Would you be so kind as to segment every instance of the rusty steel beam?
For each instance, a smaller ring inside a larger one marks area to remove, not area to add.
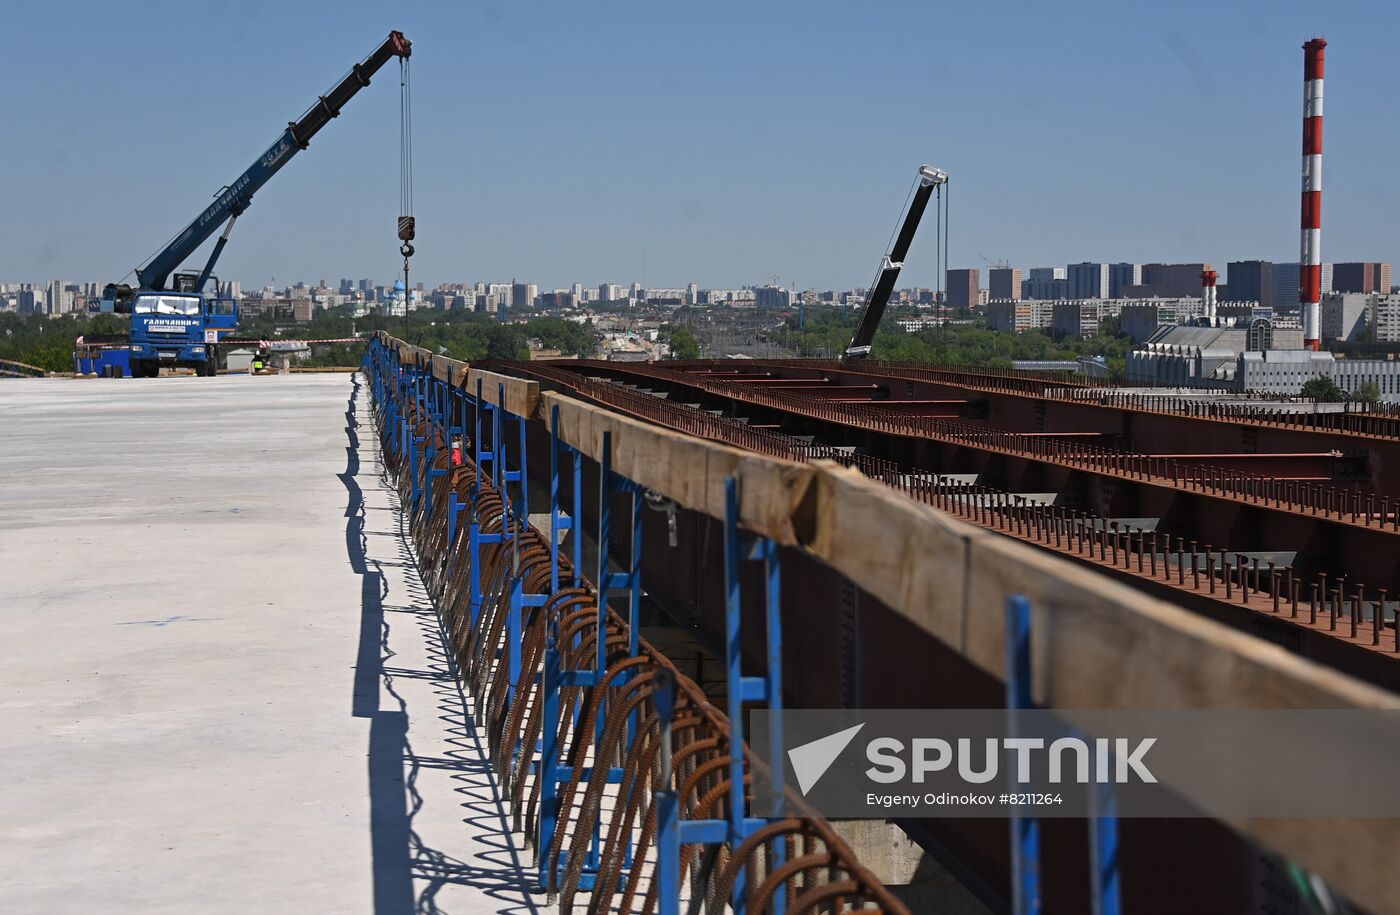
[[[1059,442],[1056,435],[1041,437],[941,419],[887,414],[869,408],[868,404],[843,404],[797,394],[750,390],[656,366],[579,361],[572,370],[627,374],[690,387],[736,402],[775,409],[782,412],[886,436],[928,440],[987,452],[1014,456],[1127,481],[1176,490],[1189,490],[1199,496],[1318,517],[1328,522],[1400,533],[1400,527],[1387,522],[1389,499],[1352,488],[1262,477],[1216,466],[1180,466],[1176,462],[1134,452]]]
[[[607,382],[598,382],[561,368],[534,363],[511,366],[518,373],[567,388],[572,394],[633,416],[693,434],[769,454],[801,460],[828,459],[851,465],[916,499],[976,524],[1098,569],[1156,595],[1281,644],[1298,653],[1393,689],[1400,689],[1400,600],[1390,601],[1388,592],[1339,582],[1306,575],[1299,569],[1244,556],[1245,552],[1185,536],[1142,530],[1066,506],[1040,504],[1005,490],[957,481],[934,473],[902,469],[887,461],[808,444],[742,422]]]
[[[1241,470],[1248,473],[1280,479],[1323,481],[1330,481],[1338,477],[1338,464],[1350,460],[1338,451],[1312,453],[1214,453],[1144,454],[1146,458],[1173,461],[1185,467],[1215,466]]]
[[[1038,378],[987,370],[936,366],[865,362],[858,371],[872,377],[924,381],[1002,395],[1026,397],[1104,408],[1112,411],[1182,417],[1200,421],[1353,437],[1400,441],[1400,404],[1349,404],[1343,413],[1292,412],[1248,403],[1191,403],[1178,396],[1114,391],[1115,383],[1067,380],[1063,378]],[[791,365],[838,370],[846,367],[838,362],[822,360],[764,360],[755,366],[778,368]],[[1273,402],[1287,398],[1269,396]]]

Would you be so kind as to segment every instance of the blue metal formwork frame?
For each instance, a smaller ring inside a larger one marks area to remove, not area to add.
[[[1095,809],[1090,812],[1091,903],[1093,915],[1117,915],[1121,913],[1116,805],[1112,784],[1095,785],[1091,794]],[[1018,711],[1033,708],[1031,689],[1031,607],[1025,596],[1013,595],[1007,600],[1006,623],[1007,670],[1007,733],[1009,737],[1018,736]],[[1013,912],[1017,915],[1038,915],[1042,910],[1040,875],[1040,833],[1038,820],[1024,808],[1014,808],[1010,822],[1011,834]]]
[[[501,533],[483,534],[478,512],[470,511],[465,531],[470,562],[471,624],[479,624],[482,601],[480,546],[517,539],[529,515],[525,417],[510,415],[501,387],[495,404],[486,399],[480,379],[474,393],[435,378],[421,366],[400,365],[389,348],[375,341],[366,355],[388,453],[398,458],[411,479],[409,516],[417,521],[419,508],[431,513],[433,481],[449,472],[431,469],[440,440],[449,448],[454,435],[466,436],[470,416],[477,483],[465,503],[449,493],[448,535],[453,554],[463,527],[460,515],[480,497],[482,479],[491,479],[503,497],[506,516]],[[688,820],[681,817],[680,799],[672,789],[656,793],[659,896],[661,913],[679,913],[682,845],[738,844],[771,820],[745,816],[744,705],[765,702],[775,713],[782,710],[779,546],[770,539],[740,530],[738,481],[729,477],[725,491],[725,649],[731,753],[727,814],[724,819]],[[539,701],[546,703],[537,775],[542,779],[538,840],[540,885],[552,889],[560,873],[549,873],[548,857],[559,823],[559,788],[573,773],[562,764],[559,724],[564,713],[577,725],[581,705],[561,709],[565,688],[607,686],[606,630],[609,594],[625,594],[630,652],[638,652],[644,487],[612,471],[612,435],[604,433],[599,460],[598,650],[589,669],[563,670],[558,617],[546,616],[546,648]],[[550,411],[550,582],[548,594],[524,594],[519,574],[514,576],[505,649],[513,702],[520,677],[521,613],[524,607],[545,605],[562,587],[584,586],[581,528],[584,454],[562,441],[558,406]],[[763,571],[767,669],[763,676],[745,676],[742,669],[740,568],[746,562],[760,563]],[[661,757],[665,785],[670,785],[670,721],[676,693],[668,670],[659,670],[655,699],[663,730]],[[630,547],[620,556],[611,543],[612,501],[618,493],[630,497]],[[783,792],[781,718],[775,715],[771,731],[774,790]],[[594,886],[601,837],[595,829],[579,888]],[[731,903],[736,912],[746,911],[749,874],[739,872]],[[428,420],[428,436],[417,436],[410,426],[409,402]],[[564,579],[560,558],[564,535],[570,532],[571,577]],[[561,485],[569,474],[570,510],[565,512]],[[517,423],[518,446],[510,444],[509,423]],[[591,737],[596,747],[604,726],[600,719]],[[786,897],[774,898],[775,912],[784,913]],[[784,845],[774,847],[778,867],[783,863]],[[636,720],[626,729],[629,743],[636,738]],[[611,769],[608,781],[621,781],[622,769]]]
[[[552,613],[546,620],[546,647],[542,673],[541,700],[544,704],[540,762],[537,770],[541,779],[540,812],[535,846],[538,857],[538,884],[552,890],[560,874],[549,871],[549,858],[558,826],[559,810],[559,786],[570,774],[562,763],[559,726],[562,688],[571,685],[587,685],[602,676],[598,671],[563,671],[559,642],[559,619]],[[572,587],[582,586],[582,538],[575,527],[582,513],[582,455],[559,439],[559,411],[557,405],[552,407],[550,417],[551,463],[550,486],[551,519],[550,530],[551,592],[558,593],[560,585],[559,557],[562,533],[572,529]],[[569,465],[573,511],[567,514],[561,511],[560,481],[565,459]]]
[[[656,792],[659,900],[661,915],[679,915],[680,862],[682,845],[728,843],[732,849],[771,820],[746,816],[743,749],[745,745],[743,707],[748,702],[765,702],[773,713],[770,717],[771,787],[778,798],[784,790],[781,670],[781,586],[778,547],[771,539],[742,532],[739,528],[739,491],[737,478],[726,478],[725,553],[725,654],[730,740],[728,815],[723,819],[681,819],[679,795],[672,789]],[[763,676],[746,676],[742,673],[740,562],[753,560],[763,564],[767,670]],[[662,784],[670,785],[670,720],[674,698],[673,686],[664,681],[657,692],[658,715],[663,723]],[[746,913],[749,876],[745,869],[738,870],[730,903],[736,915]],[[780,842],[775,845],[773,870],[785,864],[785,847]],[[773,910],[780,915],[785,912],[786,898],[781,892],[773,898]]]
[[[542,692],[545,707],[539,771],[542,777],[538,842],[540,886],[553,890],[561,873],[550,873],[549,855],[559,824],[559,787],[574,774],[562,761],[559,733],[562,712],[568,712],[576,734],[582,705],[576,700],[570,708],[561,710],[562,690],[568,687],[602,688],[607,686],[607,633],[608,594],[625,591],[629,657],[637,655],[641,591],[641,529],[645,489],[612,471],[612,433],[604,431],[599,466],[598,551],[596,629],[596,650],[591,668],[563,670],[557,618],[548,618]],[[551,583],[554,594],[558,592],[560,532],[577,526],[582,510],[582,455],[562,441],[559,432],[559,413],[556,405],[550,415],[551,457]],[[631,547],[625,556],[616,554],[611,543],[612,495],[625,494],[630,497]],[[600,858],[602,837],[600,819],[595,824],[579,884],[582,889],[593,889]],[[573,518],[560,510],[559,479],[562,458],[568,457],[572,472]],[[572,537],[572,564],[575,586],[582,584],[582,537]],[[596,748],[604,733],[604,719],[596,718],[592,739]],[[607,778],[610,784],[621,783],[624,773],[622,767],[610,767]],[[636,715],[629,719],[626,735],[629,747],[636,736]],[[619,685],[625,685],[634,674],[625,672]]]

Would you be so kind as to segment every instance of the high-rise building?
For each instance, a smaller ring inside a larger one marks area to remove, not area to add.
[[[374,287],[374,283],[372,279],[366,278],[359,279],[359,291],[368,297],[368,295]]]
[[[620,296],[620,287],[616,284],[605,283],[598,286],[598,298],[600,302],[613,302],[619,300]]]
[[[1127,291],[1131,286],[1141,285],[1141,265],[1123,262],[1109,265],[1109,297],[1114,299],[1126,297]]]
[[[1085,262],[1069,265],[1066,274],[1068,282],[1068,298],[1073,299],[1100,299],[1108,297],[1110,288],[1109,277],[1109,265],[1105,263]]]
[[[1262,306],[1269,306],[1273,301],[1272,281],[1273,277],[1273,263],[1266,261],[1256,261],[1228,262],[1227,267],[1226,290],[1220,300],[1228,302],[1257,302]]]
[[[645,298],[644,291],[639,282],[633,282],[630,287],[629,293],[629,297],[635,300],[641,300]]]
[[[583,301],[584,291],[584,287],[582,283],[576,282],[571,285],[571,291],[575,303],[579,303]]]
[[[50,315],[62,314],[72,310],[73,304],[73,297],[63,280],[53,280],[48,283],[45,304],[46,313]]]
[[[947,270],[948,305],[955,308],[971,308],[978,304],[980,297],[980,272],[978,268],[965,268]]]
[[[1384,343],[1400,342],[1400,294],[1380,294],[1372,297],[1370,321],[1376,341]],[[24,303],[21,302],[21,311]]]
[[[788,307],[791,302],[790,291],[780,286],[767,285],[755,288],[755,303],[758,308],[773,308]]]
[[[1271,291],[1272,299],[1268,302],[1261,301],[1261,305],[1283,312],[1295,312],[1299,309],[1300,277],[1299,263],[1276,263],[1272,265]],[[1333,264],[1323,263],[1321,267],[1321,289],[1323,293],[1333,291]]]
[[[1065,267],[1044,267],[1042,268],[1031,268],[1022,284],[1022,298],[1037,300],[1055,300],[1067,298],[1068,293],[1068,284]]]
[[[1340,292],[1368,293],[1375,292],[1386,294],[1390,291],[1391,273],[1390,264],[1367,262],[1354,262],[1350,263],[1338,263],[1333,266],[1333,291]]]
[[[511,306],[519,308],[532,308],[538,295],[538,285],[534,283],[517,283],[513,282],[511,288]]]
[[[1322,341],[1332,341],[1355,342],[1362,339],[1369,325],[1373,302],[1376,297],[1365,293],[1331,292],[1323,295],[1320,310]]]
[[[694,305],[698,304],[699,296],[699,288],[697,283],[692,282],[687,285],[686,305]]]
[[[1019,300],[1022,296],[1023,271],[1019,268],[994,268],[989,271],[988,284],[988,295],[990,300]]]
[[[988,300],[986,317],[989,329],[1017,333],[1037,328],[1049,327],[1053,319],[1054,303],[1031,299],[1019,300]]]
[[[1374,264],[1365,262],[1334,263],[1333,272],[1333,290],[1337,292],[1364,293],[1370,293],[1375,291],[1375,275]]]
[[[1202,274],[1213,268],[1207,263],[1165,264],[1156,263],[1141,265],[1141,284],[1128,290],[1126,296],[1134,298],[1167,298],[1200,296],[1202,288]]]

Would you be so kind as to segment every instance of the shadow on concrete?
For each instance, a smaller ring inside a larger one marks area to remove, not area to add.
[[[345,415],[347,440],[345,473],[338,475],[347,492],[345,543],[352,569],[362,577],[360,631],[352,694],[352,715],[370,719],[368,763],[374,907],[375,915],[410,915],[415,912],[412,872],[409,854],[410,825],[405,802],[403,760],[409,719],[403,711],[380,711],[380,686],[383,670],[383,642],[386,637],[383,602],[385,587],[382,572],[368,560],[364,527],[364,497],[357,479],[360,469],[357,405],[361,387],[359,376],[352,376],[352,390]]]
[[[535,913],[534,882],[527,863],[520,861],[490,763],[470,721],[467,702],[433,604],[416,573],[407,583],[401,605],[385,605],[389,589],[382,569],[387,566],[417,570],[395,489],[385,486],[398,521],[395,529],[397,562],[378,560],[369,556],[363,493],[357,479],[361,469],[358,406],[360,376],[353,376],[353,388],[346,411],[347,465],[340,478],[347,491],[346,552],[353,570],[362,577],[360,629],[352,697],[352,715],[370,720],[368,764],[375,915],[406,915],[440,912],[435,896],[447,885],[470,886],[498,904],[497,914]],[[425,844],[413,828],[413,818],[425,803],[415,784],[420,769],[452,770],[468,814],[462,823],[487,850],[474,855],[474,862],[462,862]],[[411,744],[408,705],[393,687],[397,678],[431,681],[439,718],[448,725],[450,750],[440,757],[417,756]],[[387,664],[395,655],[388,642],[393,618],[415,622],[429,651],[428,670],[420,671]],[[380,709],[386,696],[399,708]]]

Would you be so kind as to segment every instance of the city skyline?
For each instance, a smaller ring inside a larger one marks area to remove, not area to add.
[[[44,42],[25,42],[12,49],[12,66],[22,77],[9,112],[20,133],[0,150],[12,211],[25,214],[0,225],[4,274],[94,276],[116,282],[193,214],[388,28],[402,28],[415,43],[419,253],[412,266],[430,287],[453,275],[518,275],[542,263],[541,287],[631,270],[643,285],[705,275],[724,287],[758,284],[774,271],[799,288],[837,287],[870,273],[916,166],[927,161],[951,172],[953,264],[977,267],[1021,251],[1021,264],[1071,263],[1092,249],[1106,262],[1205,261],[1228,244],[1239,258],[1296,261],[1300,43],[1320,31],[1330,40],[1324,259],[1392,260],[1400,242],[1390,156],[1400,132],[1375,106],[1400,75],[1389,41],[1400,14],[1381,4],[1323,11],[1314,4],[1280,4],[1263,14],[1190,3],[1119,18],[1113,4],[1085,4],[1076,16],[1024,5],[1016,13],[1036,28],[1000,30],[1003,10],[951,10],[927,29],[907,28],[927,15],[915,4],[893,4],[879,16],[837,4],[805,4],[800,12],[734,5],[681,11],[646,7],[383,11],[366,4],[310,4],[264,12],[163,3],[136,22],[115,8],[80,2],[85,29],[68,29],[74,9],[35,7],[14,11],[16,33],[66,35],[61,68]],[[387,70],[255,202],[241,220],[218,272],[243,277],[344,272],[346,262],[395,268],[397,74]],[[108,48],[138,41],[174,48],[226,43],[278,62],[278,67],[187,68],[178,79],[140,54],[112,68]],[[935,286],[934,234],[928,225],[916,240],[905,274],[912,284]],[[200,129],[186,132],[141,120],[145,111],[185,112]],[[832,36],[856,35],[879,48],[876,65]],[[974,40],[931,43],[933,30]],[[53,203],[85,200],[92,215]],[[1057,52],[1088,42],[1092,55]],[[860,142],[874,119],[878,143]],[[1190,28],[1198,10],[1212,29]]]
[[[914,284],[897,287],[894,292],[919,302],[936,302],[940,290],[952,307],[976,307],[980,303],[1017,300],[1058,301],[1174,299],[1198,297],[1205,271],[1209,268],[1213,286],[1218,283],[1223,302],[1253,302],[1287,311],[1297,306],[1298,262],[1225,261],[1223,271],[1206,261],[1183,264],[1079,262],[1064,266],[1019,268],[1005,262],[986,268],[952,268],[942,289]],[[557,309],[601,302],[660,301],[670,304],[712,304],[740,299],[778,305],[779,299],[765,300],[764,290],[779,290],[786,305],[788,294],[817,295],[843,304],[868,292],[868,287],[854,284],[828,288],[773,285],[779,278],[770,274],[769,282],[736,286],[695,283],[645,287],[635,280],[629,284],[573,282],[553,287],[514,277],[510,282],[447,280],[433,285],[409,279],[415,295],[438,297],[445,293],[489,295],[511,307]],[[219,280],[217,295],[250,298],[311,298],[321,307],[356,300],[383,302],[385,293],[403,288],[401,276],[388,281],[343,276],[336,279],[299,279],[283,284],[245,284],[238,280]],[[95,309],[102,283],[89,280],[5,281],[0,277],[0,311],[54,315]],[[1394,284],[1390,262],[1342,262],[1322,264],[1322,292],[1389,293]]]

